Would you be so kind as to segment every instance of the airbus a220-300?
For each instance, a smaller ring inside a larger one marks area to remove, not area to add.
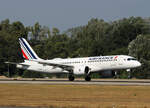
[[[24,59],[25,57],[24,62],[20,63],[5,62],[7,63],[16,64],[17,68],[28,70],[45,73],[64,73],[68,74],[68,77],[70,81],[74,81],[75,77],[73,76],[78,75],[84,75],[86,81],[90,81],[91,79],[91,74],[95,72],[102,72],[112,70],[128,69],[140,67],[141,65],[142,64],[133,57],[125,55],[121,55],[105,56],[86,57],[80,58],[67,58],[65,59],[57,58],[49,60],[45,60],[38,57],[37,55],[26,40],[23,38],[19,38],[19,42],[21,47],[21,49]]]

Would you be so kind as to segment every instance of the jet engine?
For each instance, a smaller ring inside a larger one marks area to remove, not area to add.
[[[84,74],[88,75],[90,71],[90,68],[87,66],[78,66],[80,67],[75,67],[73,71],[75,73],[73,74],[79,75],[83,75]]]

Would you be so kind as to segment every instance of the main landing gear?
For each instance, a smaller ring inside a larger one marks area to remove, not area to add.
[[[73,75],[69,75],[69,81],[74,81],[75,77]]]
[[[74,76],[69,76],[69,81],[74,81],[75,77],[74,79]]]
[[[85,68],[85,81],[91,81],[90,73],[90,69],[87,65]]]
[[[90,68],[87,66],[86,66],[84,71],[85,75],[85,81],[91,81],[90,72]],[[73,72],[73,70],[70,70],[69,77],[68,76],[69,81],[74,81],[75,79]]]
[[[72,75],[68,75],[70,76],[68,77],[69,81],[74,81],[75,79],[76,78]],[[86,76],[85,79],[85,81],[91,81],[91,77],[90,76]]]
[[[91,77],[90,76],[86,76],[85,79],[85,81],[91,81]]]

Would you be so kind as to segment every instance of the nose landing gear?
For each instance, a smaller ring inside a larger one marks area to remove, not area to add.
[[[131,69],[127,69],[126,71],[128,72],[128,79],[131,79],[132,78],[131,73]]]

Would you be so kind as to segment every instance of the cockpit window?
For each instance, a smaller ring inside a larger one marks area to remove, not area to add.
[[[137,60],[134,58],[129,58],[126,60],[130,61],[133,60]]]

